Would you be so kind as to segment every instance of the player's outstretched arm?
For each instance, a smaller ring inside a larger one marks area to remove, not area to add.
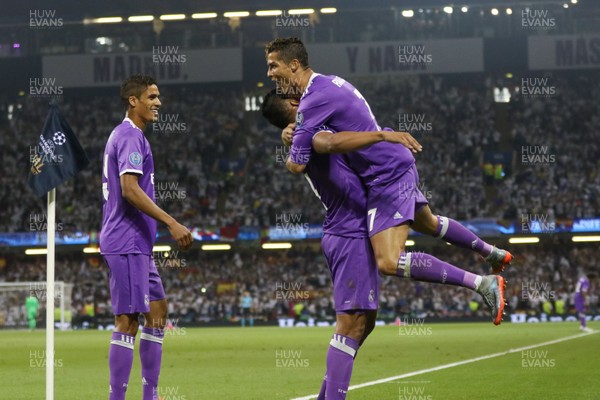
[[[121,189],[123,198],[139,210],[152,218],[165,224],[168,228],[171,235],[181,249],[187,249],[192,246],[193,239],[189,230],[184,226],[179,223],[167,213],[155,204],[141,188],[138,183],[138,175],[129,173],[124,173],[120,178]]]
[[[313,138],[313,146],[316,152],[324,154],[337,153],[345,153],[352,152],[382,141],[386,141],[403,145],[414,153],[422,151],[422,147],[416,139],[408,132],[398,132],[383,130],[384,131],[356,132],[346,131],[334,133],[327,131],[318,132]]]

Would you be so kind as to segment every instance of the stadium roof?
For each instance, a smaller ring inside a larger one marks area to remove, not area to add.
[[[125,2],[121,0],[106,0],[99,2],[88,0],[81,1],[67,0],[23,0],[3,3],[0,23],[18,23],[21,19],[24,23],[28,20],[30,10],[55,10],[68,20],[73,20],[110,15],[141,15],[149,13],[177,13],[218,12],[244,10],[307,8],[336,7],[340,10],[372,9],[393,7],[398,8],[420,8],[454,6],[502,6],[519,5],[539,6],[553,4],[571,3],[571,0],[464,0],[460,1],[440,0],[373,0],[369,1],[359,0],[256,0],[252,1],[244,0],[229,0],[221,2],[190,0],[167,1],[161,0],[134,0]],[[595,2],[590,0],[579,0],[580,6],[586,6],[593,7]]]

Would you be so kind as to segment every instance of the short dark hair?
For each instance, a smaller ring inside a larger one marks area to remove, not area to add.
[[[289,123],[294,122],[287,120],[285,105],[286,97],[278,94],[276,89],[272,89],[264,98],[261,108],[262,116],[269,121],[273,125],[281,129],[286,128]]]
[[[297,59],[302,67],[305,68],[309,67],[307,51],[302,41],[294,36],[289,38],[278,38],[268,43],[265,47],[265,57],[272,52],[279,52],[279,55],[284,62],[289,64],[292,60]]]
[[[120,92],[120,96],[124,106],[127,107],[129,106],[129,97],[132,96],[139,98],[143,92],[147,90],[148,86],[154,85],[158,84],[155,78],[151,76],[142,74],[136,74],[131,76],[124,81],[121,86]]]

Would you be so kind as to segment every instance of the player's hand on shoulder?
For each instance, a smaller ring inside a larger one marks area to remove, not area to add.
[[[383,131],[384,140],[389,142],[402,144],[403,145],[414,153],[421,152],[422,150],[422,146],[410,133],[406,132]]]
[[[169,231],[174,240],[176,240],[178,247],[182,250],[186,250],[190,248],[193,242],[193,239],[190,231],[186,227],[175,221],[172,225],[168,226]]]
[[[296,124],[294,123],[290,123],[287,127],[283,129],[281,136],[283,144],[287,146],[291,146],[292,142],[293,134]]]

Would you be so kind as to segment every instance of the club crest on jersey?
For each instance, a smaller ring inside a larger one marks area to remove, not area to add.
[[[297,112],[296,119],[296,128],[300,127],[302,125],[304,118],[302,112]]]
[[[134,152],[129,155],[129,160],[132,165],[137,165],[135,166],[141,165],[142,161],[142,157],[140,153],[138,152]]]

